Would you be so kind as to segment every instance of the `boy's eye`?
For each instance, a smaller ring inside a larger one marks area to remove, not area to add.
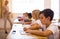
[[[43,19],[43,17],[40,18]]]
[[[38,17],[41,19],[43,19],[43,17]]]

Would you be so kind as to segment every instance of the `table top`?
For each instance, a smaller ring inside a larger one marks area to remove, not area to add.
[[[23,25],[21,24],[13,24],[12,30],[10,32],[7,37],[7,39],[46,39],[48,38],[44,37],[34,35],[27,33],[25,33],[23,29]],[[25,24],[25,26],[26,26],[26,25]],[[29,26],[28,25],[28,27],[29,27]]]

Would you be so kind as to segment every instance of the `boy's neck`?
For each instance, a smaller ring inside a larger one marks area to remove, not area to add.
[[[51,23],[50,20],[46,25],[47,28]]]

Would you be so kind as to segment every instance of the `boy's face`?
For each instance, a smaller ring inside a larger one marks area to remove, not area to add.
[[[48,21],[48,18],[45,17],[44,14],[40,14],[39,17],[42,23],[42,24],[46,25]]]

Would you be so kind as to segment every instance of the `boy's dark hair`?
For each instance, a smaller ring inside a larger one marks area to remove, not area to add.
[[[44,10],[39,13],[41,14],[45,14],[43,15],[47,18],[48,17],[50,17],[50,21],[53,19],[54,13],[51,9],[44,9]]]

